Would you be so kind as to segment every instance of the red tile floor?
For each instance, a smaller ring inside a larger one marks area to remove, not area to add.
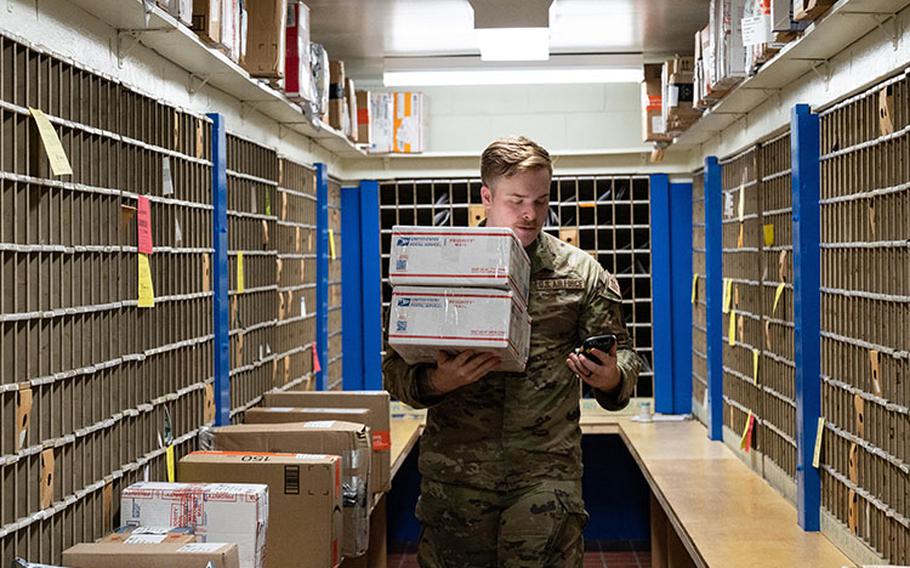
[[[647,542],[631,541],[586,541],[585,548],[584,568],[650,568],[651,562],[650,548]],[[388,568],[419,568],[416,555],[416,543],[405,543],[391,546],[388,561]]]

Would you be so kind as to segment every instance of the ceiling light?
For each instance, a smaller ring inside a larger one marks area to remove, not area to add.
[[[384,74],[384,86],[392,87],[498,85],[572,84],[623,83],[640,83],[643,79],[642,69],[638,67],[610,67],[603,68],[568,69],[562,68],[514,69],[479,69],[467,70],[461,69],[431,70],[387,71]]]
[[[481,28],[475,30],[480,49],[482,61],[537,61],[549,59],[549,28],[543,27],[535,27],[533,28]]]

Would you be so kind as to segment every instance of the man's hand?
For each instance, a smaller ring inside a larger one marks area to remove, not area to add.
[[[594,348],[590,352],[601,361],[600,365],[580,354],[571,353],[566,362],[571,371],[592,387],[602,391],[609,392],[618,386],[621,381],[621,373],[617,365],[616,352],[616,345],[614,345],[608,354]]]
[[[436,356],[437,368],[427,370],[425,385],[428,395],[442,395],[478,381],[500,364],[500,359],[497,355],[490,353],[480,353],[469,350],[451,357],[441,350]]]

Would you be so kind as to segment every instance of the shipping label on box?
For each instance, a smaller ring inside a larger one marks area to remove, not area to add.
[[[394,98],[392,93],[371,92],[370,95],[370,110],[372,145],[371,151],[375,153],[389,153],[393,151],[394,138],[393,133]]]
[[[530,261],[519,240],[511,229],[504,227],[430,227],[394,226],[392,236],[389,277],[391,285],[469,287],[493,287],[513,290],[521,304],[527,305],[530,271]]]
[[[180,461],[179,480],[193,482],[210,481],[239,483],[260,482],[269,486],[269,514],[265,564],[266,568],[283,568],[289,566],[304,568],[330,568],[340,564],[340,542],[343,532],[342,520],[341,461],[339,456],[327,455],[257,452],[192,452]],[[300,554],[301,549],[308,552],[304,555]]]
[[[424,97],[423,93],[405,92],[396,92],[394,96],[393,141],[393,151],[401,153],[419,153],[424,151],[423,134],[423,111]]]
[[[291,0],[288,4],[287,14],[285,72],[285,87],[287,96],[297,102],[314,101],[312,74],[310,59],[310,33],[309,10],[305,4],[297,0]]]
[[[438,351],[457,352],[472,350],[494,353],[500,356],[502,364],[495,370],[509,372],[523,372],[528,359],[530,335],[530,319],[524,306],[512,291],[486,288],[438,288],[401,286],[393,290],[389,320],[389,344],[409,364],[435,362]]]
[[[139,482],[125,489],[121,496],[121,521],[128,525],[172,527],[189,527],[194,530],[198,540],[205,542],[233,542],[238,544],[241,568],[262,568],[263,562],[268,515],[268,489],[266,485],[258,484],[178,483],[151,482]]]

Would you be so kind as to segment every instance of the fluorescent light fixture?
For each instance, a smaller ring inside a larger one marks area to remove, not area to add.
[[[390,71],[384,72],[384,86],[389,87],[503,85],[581,84],[614,83],[640,83],[643,79],[642,67],[609,67],[604,68],[569,69],[561,68],[509,69],[500,68],[465,70],[450,69],[446,70],[424,70]]]
[[[532,27],[530,28],[481,28],[475,30],[480,49],[482,61],[540,61],[549,59],[549,28],[543,27]]]

